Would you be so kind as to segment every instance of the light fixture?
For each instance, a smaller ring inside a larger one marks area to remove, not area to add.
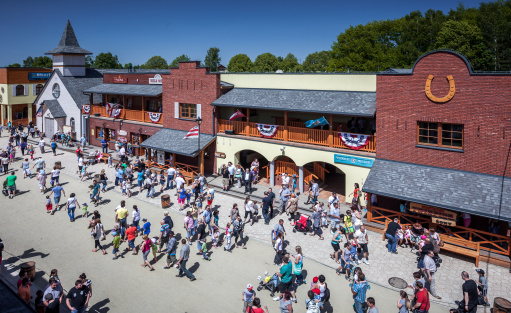
[[[196,120],[196,123],[200,126],[202,122],[201,116],[200,118],[199,116]]]

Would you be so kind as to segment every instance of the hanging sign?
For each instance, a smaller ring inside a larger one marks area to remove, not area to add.
[[[125,137],[118,137],[118,140],[123,143],[127,142],[127,138]]]
[[[432,217],[432,223],[445,226],[456,226],[456,221],[454,220],[440,218],[436,217]]]
[[[127,78],[122,78],[121,75],[116,76],[118,77],[113,77],[112,80],[113,83],[121,83],[126,84],[127,82]]]
[[[277,132],[278,126],[278,125],[257,124],[256,124],[257,126],[257,128],[262,137],[267,138],[271,138],[275,136]]]
[[[126,136],[127,135],[127,131],[123,130],[119,130],[118,133],[120,136]]]
[[[215,152],[215,157],[224,159],[226,158],[226,154],[221,152]]]
[[[157,84],[161,85],[162,83],[162,78],[160,74],[156,74],[153,78],[149,78],[149,84]]]
[[[374,162],[374,159],[370,159],[358,157],[356,157],[348,155],[338,154],[334,154],[334,163],[338,163],[345,164],[354,165],[358,166],[371,168]]]
[[[410,211],[424,215],[426,215],[443,219],[454,220],[456,220],[457,214],[457,213],[440,208],[422,204],[411,202],[410,205]]]
[[[348,133],[339,132],[339,136],[343,143],[351,149],[356,150],[358,150],[362,148],[368,144],[370,136],[368,135],[364,135]]]

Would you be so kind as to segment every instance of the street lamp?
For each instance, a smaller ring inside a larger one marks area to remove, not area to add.
[[[202,122],[202,121],[201,117],[197,117],[196,122],[198,126],[198,173],[200,173],[201,160],[200,151],[200,126]]]

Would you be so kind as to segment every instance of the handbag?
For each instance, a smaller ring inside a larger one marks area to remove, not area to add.
[[[295,275],[300,275],[302,271],[302,267],[301,265],[297,265],[297,264],[293,262],[292,265],[292,273]]]

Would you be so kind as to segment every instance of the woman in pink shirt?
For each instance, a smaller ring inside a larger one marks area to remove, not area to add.
[[[143,241],[140,245],[140,247],[139,247],[142,252],[143,260],[144,261],[142,265],[141,264],[142,267],[149,266],[151,271],[155,270],[147,259],[148,254],[151,252],[152,242],[148,235],[143,235]]]

